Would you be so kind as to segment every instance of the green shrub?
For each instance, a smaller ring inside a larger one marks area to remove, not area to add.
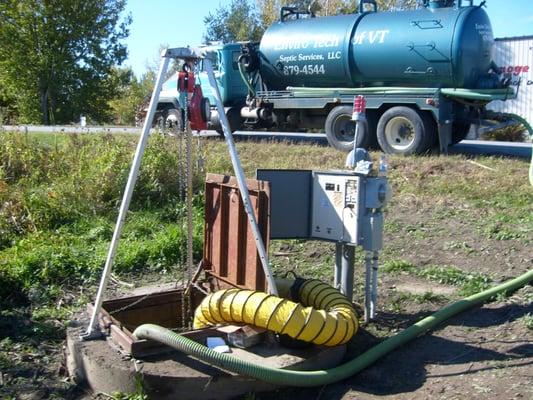
[[[527,132],[525,128],[522,124],[516,124],[518,125],[513,125],[500,129],[489,132],[482,135],[481,138],[485,140],[497,141],[520,142],[524,142],[527,136]]]
[[[112,223],[102,218],[97,218],[91,221],[84,221],[52,231],[41,232],[28,235],[13,246],[0,252],[0,270],[5,272],[0,277],[0,282],[5,282],[5,286],[21,289],[26,293],[33,288],[45,291],[56,285],[70,285],[92,283],[99,279],[106,257],[112,233]],[[186,237],[181,226],[173,222],[165,221],[164,213],[149,212],[131,213],[126,224],[118,249],[114,269],[115,273],[127,273],[139,271],[173,271],[178,277],[183,271],[182,263],[185,259]],[[194,256],[197,260],[201,257],[203,236],[202,238],[201,210],[195,210]],[[8,295],[2,292],[2,297]]]
[[[111,135],[70,135],[53,145],[16,133],[7,133],[0,136],[0,229],[1,236],[0,249],[13,242],[14,236],[21,236],[32,231],[55,229],[62,225],[95,215],[106,216],[116,211],[121,200],[136,144],[130,137],[115,137]],[[155,134],[150,140],[144,157],[130,207],[134,210],[160,207],[177,202],[180,195],[180,168],[178,141]],[[197,189],[202,177],[194,177]]]
[[[0,268],[2,272],[0,284],[10,289],[0,294],[4,298],[7,292],[23,289],[27,294],[32,288],[45,290],[55,285],[74,284],[93,281],[99,277],[107,252],[123,191],[126,183],[136,144],[132,136],[92,135],[66,135],[35,138],[31,136],[4,132],[0,137]],[[185,234],[177,221],[183,221],[185,210],[181,201],[180,180],[185,178],[180,172],[179,145],[175,139],[154,135],[150,139],[142,164],[123,235],[117,254],[115,272],[130,272],[147,268],[153,270],[168,270],[184,261]],[[203,201],[198,198],[195,202],[195,256],[200,258],[202,246]],[[194,179],[197,189],[202,178],[197,175]]]

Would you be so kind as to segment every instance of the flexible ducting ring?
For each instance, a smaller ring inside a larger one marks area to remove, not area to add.
[[[281,306],[283,303],[284,305],[284,301],[280,301],[274,309],[269,318],[267,321],[267,323],[265,329],[270,330],[274,330],[270,327],[270,323],[271,321],[273,316],[275,316],[277,311]]]
[[[296,279],[291,285],[288,294],[294,301],[260,292],[241,289],[231,289],[219,291],[207,296],[196,309],[193,327],[197,329],[221,323],[251,324],[263,328],[301,340],[327,346],[335,346],[348,342],[356,332],[358,327],[358,321],[353,307],[346,297],[330,286],[315,279],[308,280]],[[327,306],[322,308],[322,303]]]
[[[272,295],[266,295],[261,301],[257,307],[255,311],[252,324],[255,325],[256,325],[256,320],[257,314],[262,305],[265,301],[265,300],[269,299]]]
[[[299,297],[298,298],[299,291],[301,287],[306,281],[305,279],[298,277],[294,280],[294,282],[290,288],[290,299],[294,301],[298,301]]]

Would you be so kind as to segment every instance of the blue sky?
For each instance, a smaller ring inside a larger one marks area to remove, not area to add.
[[[191,1],[151,0],[128,0],[127,11],[133,16],[133,22],[130,28],[131,33],[126,42],[129,50],[129,55],[126,65],[131,66],[138,76],[145,71],[147,63],[154,63],[157,58],[159,46],[165,44],[175,47],[200,44],[205,30],[203,19],[209,12],[214,12],[218,6],[231,3],[227,0],[201,0]],[[492,22],[495,37],[533,35],[533,0],[487,0],[487,11]],[[480,0],[475,0],[475,4],[479,4]]]

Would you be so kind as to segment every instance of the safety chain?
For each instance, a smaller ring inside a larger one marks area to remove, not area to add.
[[[109,312],[110,315],[113,315],[129,309],[141,303],[149,297],[155,294],[150,292],[131,303],[118,309]]]
[[[198,131],[197,136],[197,144],[196,148],[197,152],[196,158],[197,157],[196,163],[197,167],[197,171],[199,175],[200,176],[204,176],[205,171],[204,166],[205,168],[205,160],[199,133]]]
[[[184,198],[184,173],[183,150],[183,129],[180,127],[176,128],[178,140],[178,199],[181,205]],[[179,113],[181,114],[181,109]]]
[[[190,290],[185,294],[185,288],[191,285],[192,279],[193,261],[193,180],[194,176],[193,157],[193,135],[188,118],[189,98],[187,92],[182,92],[179,101],[181,108],[179,112],[179,122],[169,125],[164,120],[164,127],[168,130],[169,136],[177,136],[178,144],[178,192],[179,210],[177,223],[183,233],[186,228],[186,242],[180,240],[180,260],[179,264],[183,273],[180,277],[176,276],[177,280],[181,280],[184,284],[180,292],[181,314],[181,329],[191,328],[192,318],[192,304]],[[135,301],[109,313],[113,315],[129,309],[141,303],[154,293],[148,293]],[[196,151],[196,169],[203,172],[204,163],[199,136]],[[197,64],[195,66],[195,73],[197,73]]]
[[[185,196],[186,187],[185,185],[187,172],[186,171],[186,163],[183,159],[184,153],[184,136],[186,133],[188,126],[188,97],[186,92],[181,94],[181,91],[179,100],[181,108],[181,131],[179,135],[180,145],[179,151],[180,153],[179,180],[180,192],[179,200],[180,204],[179,219],[180,232],[184,233],[183,207]],[[183,289],[180,293],[181,317],[181,326],[183,330],[187,324],[187,318],[188,308],[186,302],[186,297]],[[186,243],[184,244],[183,240],[180,240],[180,267],[183,273],[186,265]],[[185,274],[183,274],[180,278],[183,284],[183,281]]]

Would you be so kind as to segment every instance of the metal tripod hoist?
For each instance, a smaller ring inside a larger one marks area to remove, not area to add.
[[[164,50],[161,55],[161,61],[146,117],[144,122],[140,139],[137,146],[120,207],[119,213],[103,271],[90,321],[83,339],[89,339],[101,336],[101,332],[97,329],[98,321],[98,316],[101,310],[103,299],[111,273],[126,216],[131,200],[133,191],[138,175],[142,159],[150,132],[163,82],[171,60],[184,60],[186,65],[193,65],[202,60],[209,79],[209,83],[212,88],[222,128],[242,198],[245,211],[248,217],[268,286],[269,293],[277,295],[277,288],[271,272],[267,253],[252,207],[244,173],[237,153],[227,117],[225,113],[220,93],[214,74],[211,60],[208,55],[203,49],[189,48],[174,48]],[[200,116],[203,103],[202,99],[194,96],[194,80],[188,75],[186,79],[180,81],[179,93],[185,93],[184,103],[189,107],[190,122],[188,117],[183,118],[185,125],[184,130],[190,130],[193,125],[201,125]],[[192,264],[192,245],[188,243],[187,254],[187,262]],[[192,219],[188,218],[188,230],[192,232]],[[181,72],[186,74],[190,72],[185,69]]]

